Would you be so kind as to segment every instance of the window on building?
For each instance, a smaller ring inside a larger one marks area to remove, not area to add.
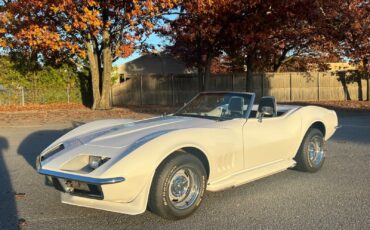
[[[122,83],[127,82],[130,78],[129,77],[125,77],[125,75],[124,74],[120,74],[119,77],[119,82]]]
[[[122,84],[125,80],[125,78],[124,74],[120,74],[119,77],[120,84],[121,82]]]

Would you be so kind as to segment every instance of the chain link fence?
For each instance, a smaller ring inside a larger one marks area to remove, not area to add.
[[[31,89],[20,87],[14,88],[10,88],[0,87],[0,106],[9,105],[15,105],[38,104],[63,103],[82,103],[82,96],[80,88],[56,88],[51,86],[48,88],[37,88]]]

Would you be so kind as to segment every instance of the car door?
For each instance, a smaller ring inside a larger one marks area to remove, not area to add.
[[[300,119],[295,118],[291,118],[288,116],[282,116],[284,117],[263,118],[261,122],[254,118],[249,118],[243,127],[244,155],[244,165],[245,169],[249,169],[261,167],[284,159],[288,159],[291,155],[292,151],[296,151],[294,143],[297,141],[297,137],[300,133],[301,127]]]

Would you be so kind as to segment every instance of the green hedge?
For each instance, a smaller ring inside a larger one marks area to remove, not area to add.
[[[89,105],[91,100],[90,86],[88,72],[85,70],[79,70],[74,66],[65,64],[57,66],[49,65],[41,65],[35,62],[31,67],[30,63],[18,61],[6,56],[2,56],[0,59],[0,86],[0,105],[13,105],[22,104],[22,87],[24,90],[24,100],[25,104],[31,103],[36,104],[61,103],[68,103],[67,88],[70,88],[69,93],[71,103],[84,103],[85,105]]]

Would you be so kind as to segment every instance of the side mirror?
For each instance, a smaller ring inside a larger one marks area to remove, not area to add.
[[[261,122],[262,122],[262,118],[265,116],[272,116],[273,114],[273,107],[267,106],[263,106],[261,109],[261,111],[259,111],[258,121]]]
[[[273,114],[273,107],[268,106],[264,106],[263,108],[262,106],[262,114],[265,116],[272,116]]]

